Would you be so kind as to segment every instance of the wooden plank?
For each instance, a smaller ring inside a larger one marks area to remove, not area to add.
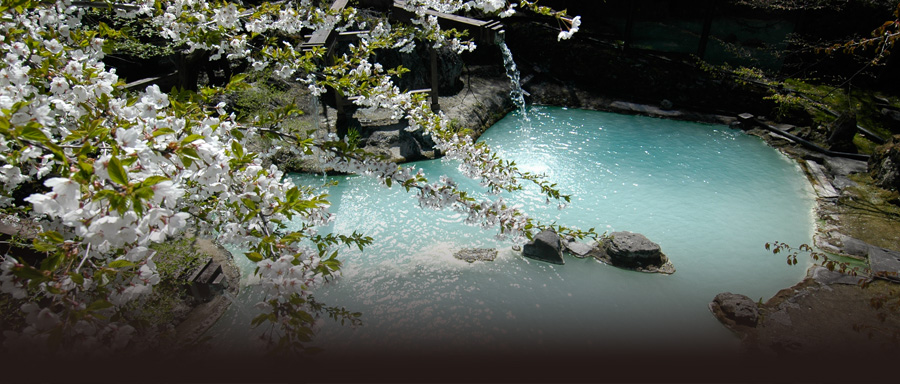
[[[217,263],[211,262],[204,271],[197,279],[197,282],[203,283],[207,284],[211,282],[217,274],[221,274],[222,270],[221,266]]]
[[[203,262],[202,267],[198,268],[195,272],[188,276],[187,280],[188,282],[192,282],[196,281],[201,274],[209,267],[212,262],[212,258],[210,256],[203,260]]]
[[[333,29],[320,29],[314,32],[307,42],[301,44],[301,49],[309,49],[313,47],[325,46],[333,36],[332,35],[334,31]],[[349,0],[337,0],[331,5],[331,10],[335,11],[343,9],[347,5]]]

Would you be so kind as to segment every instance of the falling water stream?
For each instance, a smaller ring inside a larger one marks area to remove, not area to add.
[[[505,42],[501,41],[499,44],[502,53],[504,65],[506,73],[510,80],[511,84],[510,96],[521,116],[523,121],[527,123],[529,121],[526,104],[524,98],[525,92],[521,85],[520,73],[515,62],[511,51],[508,47]]]

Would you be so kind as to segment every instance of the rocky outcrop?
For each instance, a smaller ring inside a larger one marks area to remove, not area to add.
[[[878,185],[883,188],[896,190],[900,189],[900,135],[896,135],[891,138],[889,142],[876,148],[875,152],[869,162],[869,170]]]
[[[675,272],[674,267],[662,251],[659,245],[651,241],[643,234],[628,232],[613,232],[608,240],[604,242],[602,248],[595,253],[596,258],[613,266],[645,272],[670,274]]]
[[[870,246],[868,250],[868,259],[871,271],[875,276],[894,281],[900,282],[900,252],[874,246]]]
[[[491,248],[487,249],[477,248],[466,248],[468,249],[463,249],[453,254],[455,258],[471,263],[478,261],[494,261],[498,253],[497,249]]]
[[[410,70],[401,76],[393,78],[396,85],[403,90],[411,90],[431,88],[431,53],[428,45],[417,44],[413,51],[408,53],[401,52],[397,49],[377,50],[375,59],[386,68],[401,66]],[[459,55],[447,47],[443,47],[436,52],[439,87],[439,93],[454,94],[462,88],[462,83],[460,77],[463,71],[464,63]]]
[[[534,240],[524,245],[523,250],[523,256],[537,260],[557,264],[564,264],[564,260],[562,254],[562,247],[560,238],[558,234],[551,230],[544,230],[534,237]]]
[[[729,326],[740,326],[755,327],[759,320],[759,310],[756,303],[748,297],[744,295],[727,292],[718,294],[708,306],[717,319]]]
[[[875,299],[895,295],[897,283],[876,279],[866,284],[859,284],[860,277],[844,275],[819,266],[815,266],[808,271],[807,278],[792,287],[783,289],[764,303],[753,303],[747,299],[727,300],[729,293],[720,294],[709,306],[716,318],[739,336],[742,342],[742,350],[752,353],[783,357],[827,356],[827,358],[863,358],[869,363],[881,356],[896,356],[900,348],[896,339],[884,336],[886,331],[900,329],[900,319],[889,305],[873,305]],[[753,323],[754,311],[758,314]]]
[[[403,129],[390,129],[391,127],[375,129],[368,133],[363,146],[367,151],[374,154],[383,156],[396,162],[410,161],[419,160],[425,158],[433,158],[433,142],[429,148],[426,144],[421,142],[411,133]]]
[[[511,85],[502,68],[495,65],[480,66],[476,65],[469,65],[461,78],[464,85],[463,89],[455,94],[444,94],[440,99],[441,110],[445,113],[452,127],[461,130],[471,130],[475,138],[515,108],[510,95]]]

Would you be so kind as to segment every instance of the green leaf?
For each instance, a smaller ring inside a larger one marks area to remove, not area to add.
[[[121,259],[117,260],[115,260],[111,262],[108,266],[115,269],[131,267],[135,266],[135,264],[134,263],[127,260]]]
[[[258,209],[258,204],[252,200],[248,198],[245,198],[241,199],[245,206],[254,211]]]
[[[187,145],[197,140],[202,139],[205,137],[203,135],[195,134],[191,134],[181,141],[181,146]]]
[[[263,256],[260,253],[256,252],[250,252],[246,253],[246,256],[250,261],[255,262],[259,262],[263,260]]]
[[[69,272],[68,274],[72,281],[79,285],[83,285],[84,281],[84,277],[81,274],[73,272]]]
[[[110,308],[114,305],[108,301],[104,299],[100,299],[93,302],[87,307],[87,311],[94,311],[101,310],[106,308]]]
[[[199,155],[195,149],[191,147],[184,147],[179,150],[183,156],[188,157],[195,159],[200,159]]]
[[[149,187],[157,184],[161,182],[170,180],[169,178],[161,176],[151,176],[147,178],[141,183],[144,187]]]
[[[256,327],[268,320],[269,320],[271,314],[269,313],[262,313],[251,320],[251,325],[252,327]]]
[[[43,273],[39,270],[33,267],[29,266],[24,266],[20,267],[13,267],[12,270],[13,275],[20,278],[27,279],[44,279],[45,277]]]
[[[231,148],[233,152],[237,158],[242,158],[244,155],[244,151],[241,145],[236,141],[232,141],[231,146]]]
[[[59,251],[50,253],[40,264],[41,270],[49,271],[53,271],[57,269],[65,258],[65,253],[61,250]]]
[[[116,157],[112,157],[108,163],[108,174],[111,180],[116,183],[124,186],[128,186],[128,178],[127,173],[121,163]]]
[[[33,242],[34,249],[39,252],[50,252],[55,250],[56,246],[40,239],[33,239],[32,244]]]
[[[48,142],[48,137],[39,128],[34,125],[29,124],[23,127],[21,134],[22,138],[32,141],[36,141],[41,143]]]
[[[59,233],[55,231],[47,231],[40,234],[40,236],[45,240],[49,242],[59,244],[64,242],[64,240],[63,236]]]
[[[152,137],[155,138],[162,135],[169,134],[175,134],[176,132],[170,128],[169,128],[163,127],[165,128],[160,128],[156,130],[152,133]]]

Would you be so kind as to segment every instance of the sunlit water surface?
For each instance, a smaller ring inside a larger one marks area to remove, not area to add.
[[[605,350],[687,348],[735,350],[737,340],[709,314],[708,303],[720,292],[731,291],[764,300],[803,278],[804,266],[787,267],[784,258],[765,252],[764,243],[776,240],[797,244],[812,241],[814,200],[811,189],[798,165],[756,138],[727,127],[561,108],[535,107],[529,110],[530,126],[523,127],[515,112],[494,125],[481,137],[504,158],[514,160],[522,170],[544,174],[564,192],[575,196],[565,210],[546,204],[535,187],[503,196],[541,221],[586,229],[641,232],[660,245],[678,271],[668,276],[622,270],[593,260],[566,256],[566,265],[555,265],[524,259],[506,243],[494,239],[495,232],[465,225],[463,214],[418,209],[415,197],[401,188],[386,189],[370,178],[351,176],[334,177],[340,184],[330,190],[336,222],[325,230],[345,234],[358,231],[376,239],[364,252],[343,250],[343,277],[314,293],[320,301],[363,313],[363,327],[351,328],[327,321],[322,322],[314,344],[336,353],[363,347],[408,352],[443,350],[516,351],[524,347],[579,347]],[[237,302],[209,333],[225,348],[236,348],[247,339],[258,293],[252,286],[243,288]],[[467,189],[484,190],[458,174],[456,162],[437,160],[414,163],[431,179],[447,173]],[[500,251],[496,261],[469,263],[455,259],[452,252],[470,247],[496,247]],[[323,176],[294,175],[296,182],[311,185],[322,184]],[[253,271],[249,262],[240,258],[246,275]]]

